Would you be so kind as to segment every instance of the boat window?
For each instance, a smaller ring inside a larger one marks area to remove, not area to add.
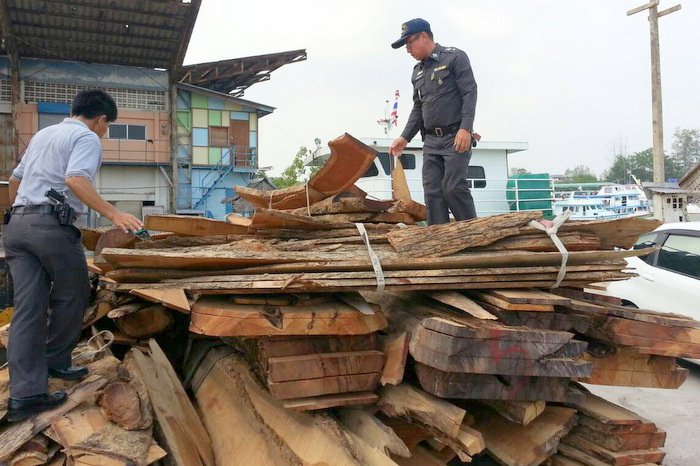
[[[470,189],[477,188],[485,188],[487,183],[486,180],[484,167],[480,166],[468,166],[466,177]]]
[[[378,176],[379,173],[376,164],[377,163],[373,161],[373,162],[368,168],[363,177],[373,177]]]
[[[695,278],[700,279],[700,237],[696,237],[676,234],[670,234],[659,252],[657,264],[658,267],[666,269]]]
[[[389,175],[391,171],[390,162],[390,158],[391,156],[387,153],[378,153],[378,157],[380,161],[384,171],[386,175]]]
[[[405,170],[414,170],[416,167],[416,159],[414,154],[410,154],[406,153],[399,157],[400,160],[402,165]]]

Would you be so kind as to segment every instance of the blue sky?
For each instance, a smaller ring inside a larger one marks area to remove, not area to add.
[[[286,168],[300,146],[313,147],[314,137],[326,142],[345,132],[358,137],[378,137],[384,135],[376,120],[384,115],[386,99],[392,101],[396,89],[400,90],[399,127],[391,136],[398,136],[412,105],[410,73],[415,62],[404,49],[392,50],[389,44],[400,35],[400,23],[417,16],[429,20],[438,43],[461,48],[469,54],[480,91],[475,128],[487,140],[528,142],[531,149],[510,157],[510,166],[558,174],[583,163],[599,174],[609,166],[616,151],[634,152],[651,147],[651,110],[649,28],[645,12],[627,18],[626,11],[642,4],[645,0],[590,0],[586,2],[555,0],[444,0],[440,3],[416,1],[259,0],[245,3],[226,0],[204,0],[184,63],[202,62],[306,48],[309,60],[277,69],[270,80],[247,89],[244,98],[276,107],[276,112],[260,120],[260,166],[273,166],[273,175]],[[700,128],[700,2],[685,0],[682,10],[660,19],[665,146],[670,152],[674,128]],[[661,0],[660,10],[677,3]]]

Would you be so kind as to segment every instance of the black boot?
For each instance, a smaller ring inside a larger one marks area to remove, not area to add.
[[[54,408],[64,403],[67,399],[66,393],[62,391],[55,392],[20,398],[16,398],[10,397],[8,402],[7,419],[8,422],[17,422],[31,417],[37,414]]]
[[[62,379],[65,380],[73,380],[82,378],[88,375],[88,369],[83,366],[71,366],[66,368],[56,369],[49,368],[48,373],[49,377]]]

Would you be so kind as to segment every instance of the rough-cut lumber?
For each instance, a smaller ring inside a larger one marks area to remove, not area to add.
[[[400,159],[398,157],[394,159],[394,168],[392,171],[392,199],[410,201],[411,197],[410,191],[403,166]]]
[[[6,460],[16,451],[29,440],[48,426],[54,421],[73,409],[85,400],[94,395],[106,382],[104,378],[97,376],[90,376],[67,392],[68,397],[67,401],[55,409],[41,413],[21,422],[12,425],[0,433],[0,461]]]
[[[600,385],[627,386],[676,389],[686,380],[689,371],[676,365],[676,358],[670,357],[641,354],[631,349],[620,347],[615,352],[602,356],[595,356],[585,353],[583,358],[592,364],[592,373],[590,377],[582,378],[582,382]]]
[[[149,290],[133,289],[130,293],[146,300],[163,304],[165,307],[179,311],[188,314],[190,313],[190,304],[183,290],[181,289]]]
[[[477,248],[475,249],[481,251],[496,250],[508,250],[531,251],[535,252],[558,251],[556,246],[549,237],[538,230],[537,232],[527,234],[521,233],[516,236],[512,236],[504,238],[484,247]],[[557,236],[568,251],[579,251],[600,249],[601,240],[596,235],[588,233],[573,232],[559,232]]]
[[[500,376],[484,374],[473,374],[445,372],[423,364],[416,363],[416,371],[421,387],[429,393],[444,398],[453,398],[474,399],[535,401],[539,400],[564,402],[580,398],[579,393],[570,391],[570,378],[513,376]]]
[[[652,231],[662,224],[660,220],[635,217],[630,217],[613,220],[572,222],[568,222],[559,227],[560,232],[576,231],[589,232],[595,234],[600,238],[601,242],[600,248],[605,249],[616,248],[630,249],[641,235]]]
[[[75,459],[75,465],[131,465],[144,466],[166,455],[165,451],[155,446],[156,451],[153,451],[154,444],[150,431],[144,430],[126,431],[111,423],[107,423],[99,430],[70,448],[71,457]]]
[[[499,400],[489,401],[485,400],[481,402],[487,405],[508,420],[514,423],[526,426],[543,413],[546,407],[546,402],[541,400],[537,401],[507,401]]]
[[[586,415],[595,419],[601,424],[617,426],[624,425],[637,426],[643,424],[652,424],[633,412],[595,395],[587,393],[584,399],[578,401],[572,404],[577,410]]]
[[[409,335],[405,332],[390,334],[384,337],[382,344],[384,353],[386,357],[386,362],[384,366],[380,380],[382,385],[397,385],[402,382],[404,375],[407,358],[409,350]]]
[[[303,207],[290,211],[290,213],[301,215],[311,215],[313,216],[320,215],[346,213],[361,213],[384,212],[395,203],[390,200],[380,201],[366,198],[354,197],[339,197],[340,195],[327,198],[308,207]]]
[[[312,379],[330,376],[358,374],[377,373],[382,371],[385,359],[384,353],[377,351],[357,351],[351,352],[322,353],[293,356],[277,357],[268,359],[268,382],[281,382],[308,379]]]
[[[394,231],[387,234],[390,242],[396,250],[414,257],[445,256],[470,248],[488,245],[500,239],[517,234],[520,228],[530,221],[542,218],[542,212],[518,212],[455,222],[443,225],[434,225],[426,227],[420,227],[408,228]]]
[[[305,184],[300,184],[287,188],[269,191],[258,190],[240,186],[235,188],[238,195],[257,207],[281,209],[292,209],[305,206],[309,203],[313,203],[346,190],[360,178],[374,161],[377,152],[346,133],[328,143],[331,152],[330,156],[322,168]]]
[[[306,306],[267,306],[237,305],[224,298],[214,297],[205,297],[197,301],[192,307],[190,330],[196,333],[212,336],[261,336],[284,335],[349,335],[370,333],[385,328],[387,324],[385,316],[379,310],[372,315],[366,315],[343,303],[332,302]]]
[[[553,305],[565,306],[570,304],[570,299],[540,290],[489,290],[488,293],[493,296],[513,304],[530,304]]]
[[[398,465],[403,466],[447,466],[446,462],[438,458],[426,448],[421,446],[412,449],[412,455],[407,458],[397,458],[396,461]]]
[[[554,307],[550,304],[513,303],[500,297],[495,295],[490,291],[472,291],[468,294],[479,301],[487,303],[506,311],[529,311],[550,312],[554,311]]]
[[[377,405],[382,412],[388,416],[405,416],[416,422],[432,427],[449,437],[453,438],[457,437],[462,423],[466,414],[465,410],[433,396],[415,387],[405,384],[394,386],[386,386],[382,388]]]
[[[609,450],[613,451],[646,450],[664,447],[665,443],[666,435],[664,431],[659,430],[652,432],[607,432],[590,427],[586,425],[578,425],[573,428],[571,432],[576,434],[580,437]]]
[[[361,461],[362,454],[357,451],[364,443],[349,442],[336,423],[326,416],[314,416],[286,408],[265,389],[258,382],[247,365],[229,349],[217,348],[209,351],[194,378],[193,387],[203,419],[212,437],[212,442],[217,462],[220,466],[247,464],[265,466],[287,466],[303,464],[330,464],[342,466],[355,466],[368,463]],[[391,464],[385,462],[376,464]]]
[[[170,311],[166,310],[164,306],[157,304],[140,309],[135,312],[124,315],[115,319],[117,326],[127,335],[139,339],[149,337],[165,331],[170,328],[174,321]]]
[[[539,465],[556,452],[560,440],[566,435],[576,422],[576,410],[559,407],[547,407],[544,412],[528,425],[524,426],[509,421],[499,416],[490,415],[488,411],[476,413],[477,422],[473,427],[483,434],[488,453],[496,458],[500,463],[515,466],[535,466]]]
[[[520,376],[565,377],[585,377],[591,375],[591,364],[585,361],[568,358],[546,358],[534,359],[494,357],[453,355],[449,356],[412,342],[410,346],[410,352],[416,361],[446,372],[459,373],[486,374]],[[492,345],[488,343],[489,350]]]
[[[169,453],[174,464],[186,466],[193,465],[213,466],[215,463],[209,436],[167,358],[154,340],[149,340],[149,355],[144,355],[138,350],[132,350],[130,353],[134,359],[139,377],[146,387],[158,421],[166,442],[165,446]]]
[[[426,295],[435,300],[454,308],[461,310],[474,317],[487,320],[495,320],[498,318],[487,311],[477,303],[463,294],[455,291],[437,291],[426,293]]]
[[[247,233],[248,230],[246,226],[233,225],[227,222],[200,217],[181,215],[148,215],[144,220],[144,228],[149,230],[164,231],[175,233],[179,235],[188,236],[229,235]]]
[[[410,457],[411,453],[408,448],[392,429],[384,424],[376,417],[364,410],[353,408],[339,410],[338,417],[340,422],[344,427],[358,436],[371,445],[388,455],[391,454],[402,457]]]
[[[346,393],[326,395],[314,397],[298,398],[281,400],[285,408],[300,411],[313,411],[335,407],[373,405],[378,399],[378,395],[372,392],[355,392],[351,393]]]
[[[373,271],[371,262],[367,257],[358,257],[355,252],[347,253],[340,251],[319,253],[278,251],[258,242],[242,241],[228,245],[206,246],[191,248],[173,248],[165,250],[143,250],[106,248],[101,255],[116,268],[174,269],[189,270],[223,270],[228,274],[270,273],[314,271]],[[487,252],[452,255],[447,257],[416,257],[378,251],[383,270],[420,270],[501,267],[551,267],[553,273],[557,273],[561,262],[561,254],[549,252],[534,253],[528,252]],[[625,267],[606,262],[650,253],[649,249],[619,251],[588,251],[570,252],[568,266],[594,264],[605,265],[592,270],[620,270]],[[107,277],[116,278],[120,275],[108,272]],[[240,268],[237,272],[226,270]]]
[[[581,451],[593,457],[601,460],[605,463],[620,466],[637,465],[647,463],[661,463],[665,455],[663,451],[658,449],[636,450],[613,452],[582,437],[577,434],[569,434],[561,441],[565,444]]]
[[[407,214],[411,216],[413,220],[418,221],[425,221],[427,218],[427,209],[425,205],[415,201],[411,200],[403,200],[403,199],[395,202],[393,206],[388,209],[388,212],[393,213],[403,213]]]
[[[334,376],[278,382],[268,382],[267,386],[270,392],[280,400],[311,397],[333,394],[372,391],[376,389],[381,373],[368,373]]]

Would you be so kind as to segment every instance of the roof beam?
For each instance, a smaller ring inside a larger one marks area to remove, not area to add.
[[[44,3],[44,8],[48,10],[57,5],[63,5],[71,9],[78,7],[97,10],[108,11],[117,11],[121,13],[136,14],[140,14],[150,16],[160,16],[175,17],[181,19],[187,18],[187,13],[185,9],[189,8],[189,5],[185,3],[163,2],[159,2],[151,0],[142,4],[159,5],[157,4],[165,5],[165,8],[160,11],[151,11],[135,8],[131,8],[121,5],[117,8],[109,4],[105,5],[104,0],[99,0],[95,2],[80,0],[72,0],[68,1],[62,0],[33,0],[36,2],[40,2]]]
[[[171,67],[173,71],[171,75],[171,79],[174,80],[179,71],[182,66],[184,59],[198,14],[201,4],[201,0],[192,0],[190,4],[190,9],[187,16],[181,37],[180,44],[173,60]]]
[[[22,29],[21,34],[22,40],[26,41],[31,39],[64,41],[68,43],[88,43],[93,46],[98,43],[102,43],[106,46],[144,48],[144,46],[150,50],[171,54],[175,47],[165,47],[158,45],[161,41],[157,39],[128,35],[108,34],[97,32],[81,32],[68,33],[70,36],[59,36],[44,28],[32,27],[33,28]],[[99,40],[100,37],[110,37],[115,39],[119,39],[119,41],[104,42]]]

